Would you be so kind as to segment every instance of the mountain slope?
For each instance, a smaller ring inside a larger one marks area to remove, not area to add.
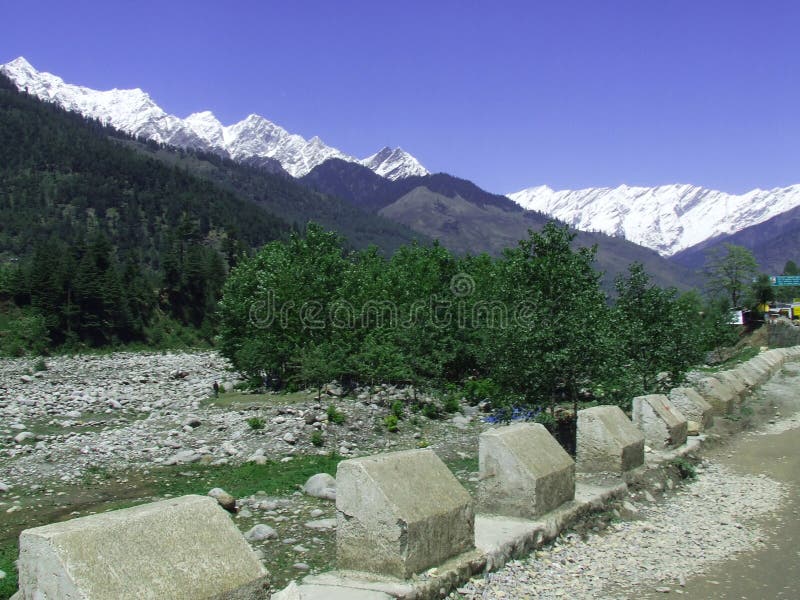
[[[429,238],[440,240],[443,245],[459,253],[489,253],[496,256],[528,235],[528,229],[539,230],[552,218],[534,211],[526,211],[507,197],[486,192],[471,182],[444,174],[405,178],[397,181],[389,181],[358,165],[330,159],[299,180],[313,189],[344,198],[362,209],[372,211],[411,228]],[[684,289],[697,285],[697,278],[688,271],[660,256],[656,252],[625,240],[599,234],[579,232],[575,243],[585,246],[598,245],[598,268],[606,272],[603,285],[609,290],[616,276],[625,272],[630,262],[642,262],[659,285],[671,285]]]
[[[287,234],[293,224],[297,229],[312,220],[343,235],[353,248],[377,245],[385,254],[421,236],[401,225],[362,211],[343,200],[311,191],[290,178],[265,172],[262,168],[249,167],[211,153],[180,151],[151,142],[141,142],[103,125],[16,91],[12,82],[0,75],[2,101],[0,116],[0,250],[21,256],[36,240],[53,234],[73,240],[94,221],[121,249],[139,249],[156,258],[161,235],[177,225],[182,213],[203,223],[203,234],[210,230],[233,231],[251,248]]]
[[[164,241],[188,218],[197,224],[199,235],[220,238],[230,233],[251,247],[288,235],[290,227],[287,222],[208,182],[126,148],[112,138],[119,135],[115,130],[17,92],[12,83],[0,74],[0,251],[21,257],[40,241],[52,237],[67,243],[81,244],[84,237],[102,231],[122,253],[136,253],[155,266]]]
[[[754,190],[740,196],[690,185],[672,185],[649,188],[624,186],[614,188],[595,188],[555,191],[546,186],[531,187],[508,196],[521,206],[549,214],[579,229],[600,231],[653,249],[667,257],[712,237],[729,234],[764,221],[800,205],[800,185],[770,190]]]
[[[171,146],[214,152],[251,165],[267,164],[273,172],[276,166],[270,161],[277,161],[286,172],[295,177],[305,175],[316,166],[331,158],[337,158],[352,162],[360,161],[328,145],[317,137],[307,140],[286,130],[258,115],[252,114],[243,120],[226,127],[209,111],[195,113],[184,119],[166,113],[142,89],[98,91],[89,88],[68,84],[55,75],[38,71],[21,57],[0,67],[0,72],[10,78],[20,90],[69,110],[100,121],[128,134]],[[427,170],[412,156],[399,148],[393,150],[386,148],[360,162],[382,175],[390,179],[427,174]]]
[[[800,207],[796,207],[764,222],[746,228],[729,235],[715,237],[675,254],[671,259],[678,264],[697,270],[703,267],[708,253],[720,248],[727,243],[745,247],[752,251],[762,271],[774,275],[782,273],[786,261],[792,260],[800,264]]]

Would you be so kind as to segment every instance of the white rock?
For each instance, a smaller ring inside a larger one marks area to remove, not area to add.
[[[303,491],[309,496],[321,498],[335,501],[336,497],[336,479],[327,473],[320,473],[310,477],[303,486]]]
[[[243,535],[249,541],[261,541],[269,539],[276,539],[278,536],[277,532],[270,526],[263,524],[257,524]]]
[[[17,444],[21,444],[26,441],[35,437],[35,434],[28,431],[23,431],[13,438]]]

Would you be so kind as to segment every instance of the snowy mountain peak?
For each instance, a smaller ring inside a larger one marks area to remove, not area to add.
[[[184,121],[199,137],[212,147],[225,147],[224,133],[224,129],[222,124],[211,111],[201,111],[203,112],[194,113],[188,116]]]
[[[417,159],[399,147],[394,149],[387,147],[383,147],[379,152],[359,161],[360,163],[369,168],[379,175],[392,180],[396,180],[413,176],[421,176],[428,175],[429,171],[422,166]]]
[[[800,185],[766,191],[758,189],[738,195],[686,184],[673,184],[654,187],[640,187],[621,185],[615,188],[593,188],[555,191],[547,186],[535,186],[507,196],[524,208],[545,213],[561,220],[578,229],[599,231],[621,237],[669,256],[717,235],[729,234],[762,222],[800,205]]]
[[[291,133],[260,115],[251,114],[243,120],[226,127],[209,111],[196,112],[185,119],[166,113],[141,89],[99,91],[66,83],[55,75],[38,71],[22,56],[0,67],[0,71],[12,80],[19,89],[67,109],[101,121],[127,133],[171,145],[215,152],[243,161],[261,158],[277,159],[291,176],[300,177],[330,158],[337,158],[351,162],[361,162],[380,175],[392,179],[428,173],[415,158],[398,148],[380,160],[375,159],[380,153],[361,161],[327,145],[316,135],[307,141],[301,136]]]

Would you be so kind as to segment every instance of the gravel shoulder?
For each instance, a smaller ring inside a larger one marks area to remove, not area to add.
[[[737,457],[753,455],[752,447],[738,454],[748,444],[758,443],[764,446],[786,444],[779,434],[800,428],[800,398],[796,395],[800,377],[793,364],[748,399],[747,423],[720,418],[720,428],[729,432],[733,425],[755,427],[755,431],[736,434],[709,451],[697,468],[697,477],[658,497],[657,490],[643,489],[633,493],[624,510],[618,511],[603,526],[565,533],[557,541],[526,559],[511,562],[501,570],[470,582],[450,597],[491,599],[560,598],[654,598],[669,593],[695,598],[728,597],[780,597],[775,595],[742,596],[735,587],[727,588],[731,595],[725,595],[718,580],[702,576],[707,572],[724,573],[743,569],[736,559],[771,549],[776,529],[786,522],[785,510],[796,516],[796,509],[789,506],[797,494],[797,473],[792,481],[768,475],[766,466],[742,468]],[[786,587],[779,576],[774,585],[779,589]],[[796,563],[796,555],[784,557],[791,564]]]

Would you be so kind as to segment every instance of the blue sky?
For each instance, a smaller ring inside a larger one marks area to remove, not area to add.
[[[167,111],[182,116],[209,108],[227,125],[255,112],[306,138],[314,135],[352,155],[367,156],[384,145],[403,146],[431,169],[467,178],[492,191],[504,193],[543,183],[557,188],[692,183],[734,192],[800,183],[800,3],[791,1],[699,0],[553,0],[549,2],[355,1],[139,1],[10,2],[4,2],[0,63],[24,55],[37,69],[52,72],[70,82],[100,89],[142,87]]]

